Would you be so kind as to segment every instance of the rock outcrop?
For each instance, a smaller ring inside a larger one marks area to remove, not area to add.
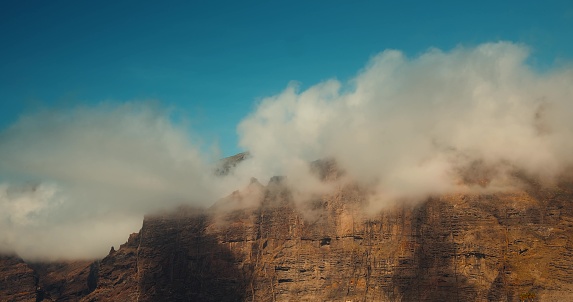
[[[349,185],[327,195],[317,197],[301,206],[296,204],[289,188],[278,178],[263,187],[254,179],[248,189],[236,192],[209,210],[181,208],[174,212],[147,216],[139,233],[132,234],[127,242],[103,259],[84,266],[66,266],[69,278],[57,283],[67,289],[56,291],[48,271],[57,271],[59,267],[28,265],[16,258],[1,258],[0,291],[3,301],[39,301],[49,295],[59,301],[504,301],[573,301],[573,185],[568,182],[546,189],[532,183],[527,188],[507,193],[472,195],[465,194],[437,196],[419,204],[401,205],[386,209],[377,214],[365,213],[366,193],[358,186]],[[36,286],[42,284],[45,297],[37,296]],[[74,280],[85,287],[67,285]],[[258,197],[257,203],[243,201]]]
[[[33,269],[21,259],[14,255],[5,255],[0,257],[0,301],[36,301],[37,279]]]
[[[56,261],[58,262],[31,263],[30,266],[33,269],[37,279],[37,294],[36,299],[39,301],[77,301],[88,294],[95,289],[97,285],[98,261]]]

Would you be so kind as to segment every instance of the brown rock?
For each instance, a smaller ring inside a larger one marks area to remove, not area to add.
[[[4,255],[0,257],[0,301],[36,301],[36,297],[37,279],[32,268],[29,267],[23,260],[16,256],[12,255]]]
[[[38,301],[77,301],[82,297],[88,294],[95,289],[97,276],[97,262],[89,261],[57,261],[59,262],[37,263],[31,263],[30,266],[34,271],[38,278]]]
[[[124,290],[133,292],[132,300],[147,301],[466,301],[519,301],[520,297],[535,297],[541,301],[565,301],[573,298],[573,243],[569,237],[573,226],[573,192],[566,186],[496,195],[451,195],[431,199],[421,205],[390,208],[371,218],[363,213],[364,195],[357,187],[348,187],[315,201],[313,215],[302,214],[294,205],[288,189],[272,181],[264,193],[259,207],[226,212],[222,215],[206,212],[178,210],[176,214],[146,217],[136,246],[122,247],[117,253],[138,249],[131,259],[138,269],[131,270],[132,283]],[[107,287],[102,282],[92,296]]]
[[[482,195],[446,195],[432,198],[421,204],[397,206],[371,216],[364,212],[366,194],[358,186],[347,186],[329,195],[318,197],[304,208],[296,207],[290,191],[278,178],[265,187],[255,182],[254,190],[238,191],[208,211],[180,208],[175,213],[146,216],[140,233],[132,234],[127,242],[99,262],[63,266],[33,265],[44,293],[63,301],[185,301],[518,301],[525,297],[542,301],[573,301],[573,186],[569,183],[549,188],[531,185],[529,189],[510,193]],[[2,258],[0,276],[12,281],[0,284],[0,292],[8,297],[35,297],[34,274],[30,267],[17,258]],[[234,204],[256,191],[260,199],[257,205],[225,211],[226,203]],[[63,285],[64,290],[55,291],[47,288],[55,283]],[[55,272],[67,278],[54,278],[50,272]],[[326,175],[337,175],[328,169]]]

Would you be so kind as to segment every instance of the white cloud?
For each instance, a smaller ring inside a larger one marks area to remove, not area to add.
[[[104,104],[95,106],[61,110],[49,110],[26,115],[0,135],[0,172],[5,181],[0,186],[0,250],[14,250],[24,257],[91,257],[100,256],[108,250],[110,246],[122,243],[129,234],[138,230],[144,214],[183,203],[189,203],[197,206],[208,205],[225,194],[212,180],[211,167],[198,151],[198,146],[191,143],[187,131],[171,122],[168,111],[146,103],[130,103],[122,105]],[[36,185],[22,186],[22,180]]]
[[[326,157],[334,157],[351,177],[364,183],[375,184],[379,192],[372,202],[378,208],[397,199],[421,199],[428,195],[469,189],[460,183],[458,171],[478,160],[488,166],[510,166],[547,179],[555,177],[572,163],[573,120],[569,115],[573,108],[573,69],[564,69],[540,74],[526,65],[528,49],[521,45],[502,42],[486,44],[473,48],[459,47],[448,52],[432,49],[415,58],[407,58],[400,51],[388,50],[376,55],[352,82],[344,84],[332,79],[299,92],[295,86],[290,86],[280,94],[263,100],[257,109],[238,126],[242,147],[251,151],[254,157],[249,164],[242,167],[245,173],[263,179],[274,174],[292,175],[307,173],[298,163]],[[505,175],[498,174],[498,181]]]
[[[225,179],[214,178],[211,158],[205,158],[185,128],[174,123],[167,110],[144,103],[112,104],[37,112],[26,115],[0,135],[0,251],[15,251],[26,258],[97,257],[104,255],[110,246],[122,243],[129,233],[139,230],[143,214],[184,203],[206,207],[222,196],[247,185],[253,176],[265,183],[271,176],[284,175],[301,200],[310,194],[327,192],[332,184],[325,184],[309,173],[308,162],[333,157],[346,173],[344,181],[357,181],[375,190],[370,201],[374,209],[403,200],[417,201],[430,195],[474,189],[461,179],[489,178],[489,188],[497,190],[507,188],[507,172],[514,168],[550,181],[573,164],[573,118],[573,67],[539,73],[526,65],[528,49],[521,45],[503,42],[486,44],[471,48],[458,47],[448,52],[432,49],[415,58],[408,58],[398,51],[387,50],[372,58],[366,67],[349,83],[329,80],[301,91],[296,84],[289,85],[282,93],[265,99],[238,126],[241,146],[253,155]]]

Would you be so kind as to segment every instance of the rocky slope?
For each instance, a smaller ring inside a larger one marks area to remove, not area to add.
[[[21,259],[14,255],[5,255],[0,257],[0,301],[36,301],[37,278],[32,268]]]
[[[421,204],[394,206],[374,215],[365,212],[366,194],[360,187],[349,185],[301,205],[295,205],[291,192],[279,178],[273,178],[266,187],[254,180],[247,189],[233,194],[208,210],[181,208],[174,212],[147,216],[139,233],[132,234],[127,242],[100,261],[59,264],[28,264],[14,257],[0,257],[0,301],[190,301],[526,301],[573,301],[573,186],[570,181],[550,188],[543,188],[533,183],[520,191],[485,195],[450,195],[434,197]],[[316,163],[326,179],[337,175],[330,163]]]

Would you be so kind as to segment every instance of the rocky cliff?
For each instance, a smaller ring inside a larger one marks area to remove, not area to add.
[[[280,178],[273,178],[266,187],[254,180],[247,189],[234,193],[208,210],[181,208],[174,212],[146,216],[140,233],[131,234],[127,242],[100,261],[59,264],[28,264],[15,257],[0,257],[0,301],[320,301],[573,301],[573,185],[569,181],[547,188],[534,183],[510,193],[433,196],[423,203],[395,206],[374,214],[365,212],[366,194],[359,186],[347,185],[330,194],[320,196],[303,204],[295,204],[292,193]]]
[[[37,278],[32,268],[21,259],[14,255],[5,255],[0,257],[0,301],[36,301]]]

